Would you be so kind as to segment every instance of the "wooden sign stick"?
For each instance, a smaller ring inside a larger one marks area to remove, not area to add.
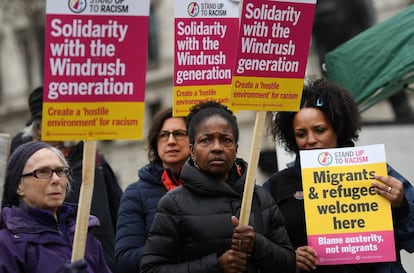
[[[250,157],[249,159],[243,196],[239,222],[240,225],[248,225],[249,219],[251,212],[251,208],[254,189],[258,163],[260,154],[261,145],[263,137],[263,133],[265,125],[266,115],[266,111],[258,111],[256,114],[256,118],[254,127],[253,134],[252,142],[250,152]]]
[[[96,151],[96,141],[85,141],[84,144],[83,156],[82,177],[82,181],[80,190],[78,210],[77,213],[75,234],[72,253],[72,257],[71,261],[74,262],[83,259],[84,257],[86,245],[86,241],[88,230],[88,224],[90,212],[91,202],[93,192],[94,182],[95,167]]]

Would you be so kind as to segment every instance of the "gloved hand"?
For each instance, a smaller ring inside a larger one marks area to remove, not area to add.
[[[66,263],[63,267],[59,272],[60,273],[88,273],[87,268],[87,264],[85,260],[84,259],[71,263]]]

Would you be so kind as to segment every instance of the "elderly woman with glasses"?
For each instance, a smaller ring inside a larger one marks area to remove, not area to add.
[[[8,161],[6,178],[3,193],[1,217],[1,223],[4,227],[0,232],[0,272],[31,272],[36,273],[77,272],[100,273],[111,272],[104,259],[100,242],[91,236],[87,237],[85,253],[85,259],[75,263],[70,263],[76,222],[76,205],[64,203],[65,197],[70,188],[69,181],[71,170],[63,154],[57,149],[43,142],[37,142],[24,143],[12,153]],[[89,227],[98,226],[99,222],[96,217],[90,216]]]

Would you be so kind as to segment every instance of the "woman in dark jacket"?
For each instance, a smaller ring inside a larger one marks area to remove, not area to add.
[[[3,194],[1,217],[4,227],[0,232],[0,273],[26,272],[37,273],[73,272],[92,273],[107,273],[111,272],[105,261],[100,242],[92,236],[87,236],[83,266],[78,267],[78,263],[71,264],[72,248],[76,223],[76,205],[64,203],[66,192],[70,190],[69,178],[71,170],[62,153],[57,149],[43,142],[36,141],[23,144],[16,149],[9,158],[7,169],[7,174]],[[99,220],[92,215],[89,222],[89,227],[99,226]]]
[[[119,272],[128,273],[134,273],[139,272],[140,262],[144,245],[150,229],[159,199],[169,190],[173,189],[182,184],[179,180],[179,174],[184,163],[189,156],[189,143],[186,128],[185,117],[172,117],[172,109],[168,108],[157,113],[154,117],[148,136],[148,155],[150,163],[140,169],[138,174],[139,178],[137,182],[130,184],[126,189],[122,197],[119,210],[115,246],[115,257]]]
[[[278,112],[272,124],[272,132],[275,138],[283,144],[286,151],[296,153],[296,160],[285,169],[272,175],[263,186],[268,189],[279,206],[286,220],[286,226],[293,245],[296,250],[297,272],[332,273],[330,272],[349,273],[402,273],[406,271],[402,267],[399,250],[404,249],[410,252],[414,252],[414,189],[410,182],[388,165],[388,177],[377,177],[372,185],[378,195],[382,196],[389,201],[392,209],[396,247],[396,261],[392,262],[331,265],[320,265],[317,252],[308,244],[307,239],[301,170],[299,155],[299,150],[323,149],[354,146],[353,141],[357,140],[361,126],[361,122],[358,107],[350,93],[346,90],[324,79],[317,79],[308,82],[304,88],[299,113]]]
[[[252,211],[249,225],[240,225],[237,218],[240,214],[241,203],[246,175],[247,162],[236,158],[239,132],[235,116],[223,105],[213,102],[206,102],[193,107],[187,120],[191,152],[191,159],[186,162],[181,173],[182,186],[168,193],[160,200],[141,263],[141,273],[190,272],[194,273],[235,272],[259,272],[263,273],[278,272],[288,273],[295,271],[295,255],[284,227],[283,217],[270,195],[262,187],[256,186],[253,196]]]

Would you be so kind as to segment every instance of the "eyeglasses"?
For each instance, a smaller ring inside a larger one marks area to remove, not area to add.
[[[44,168],[43,168],[35,170],[34,171],[29,173],[23,174],[20,176],[23,177],[32,176],[39,179],[47,179],[52,177],[53,173],[57,173],[55,174],[59,177],[66,177],[70,175],[71,173],[71,169],[68,167],[60,167],[55,169],[51,169],[51,168],[46,167]]]
[[[186,138],[187,136],[188,135],[186,130],[176,130],[172,131],[160,131],[158,134],[158,140],[163,141],[168,141],[169,138],[171,134],[172,134],[175,139],[178,140],[182,140]]]

